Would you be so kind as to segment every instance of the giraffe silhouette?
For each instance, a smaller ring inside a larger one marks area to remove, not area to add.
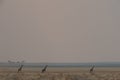
[[[22,71],[23,65],[21,65],[19,69],[18,67],[18,73]]]
[[[42,70],[42,73],[46,72],[46,70],[48,66],[47,64]]]
[[[92,73],[94,72],[95,65],[94,67],[93,65],[89,72]]]

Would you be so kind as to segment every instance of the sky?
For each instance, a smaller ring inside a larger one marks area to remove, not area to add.
[[[120,4],[119,6],[120,2],[119,0],[0,0],[0,62],[4,62],[9,60],[16,61],[20,61],[24,60],[27,62],[82,62],[119,62],[120,60]]]

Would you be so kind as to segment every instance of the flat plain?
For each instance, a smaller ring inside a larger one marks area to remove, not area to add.
[[[94,73],[89,73],[89,68],[66,68],[68,67],[62,68],[48,68],[46,72],[45,73],[41,73],[41,68],[23,68],[23,70],[21,72],[17,73],[17,68],[12,68],[4,67],[6,68],[1,67],[0,70],[0,80],[120,80],[120,68],[108,68],[110,67],[103,68],[105,67],[101,68],[95,68],[95,69]]]

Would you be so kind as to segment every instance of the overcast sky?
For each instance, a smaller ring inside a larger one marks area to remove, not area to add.
[[[120,1],[118,0],[0,0],[0,62],[10,60],[17,61],[15,60],[20,61],[24,60],[27,62],[101,62],[120,61]]]

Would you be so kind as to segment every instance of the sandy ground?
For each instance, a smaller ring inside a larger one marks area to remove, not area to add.
[[[47,72],[43,73],[41,73],[41,68],[23,68],[22,72],[18,73],[17,72],[17,68],[0,68],[0,80],[120,80],[120,68],[95,68],[95,70],[93,74],[89,73],[89,68],[48,68]]]

